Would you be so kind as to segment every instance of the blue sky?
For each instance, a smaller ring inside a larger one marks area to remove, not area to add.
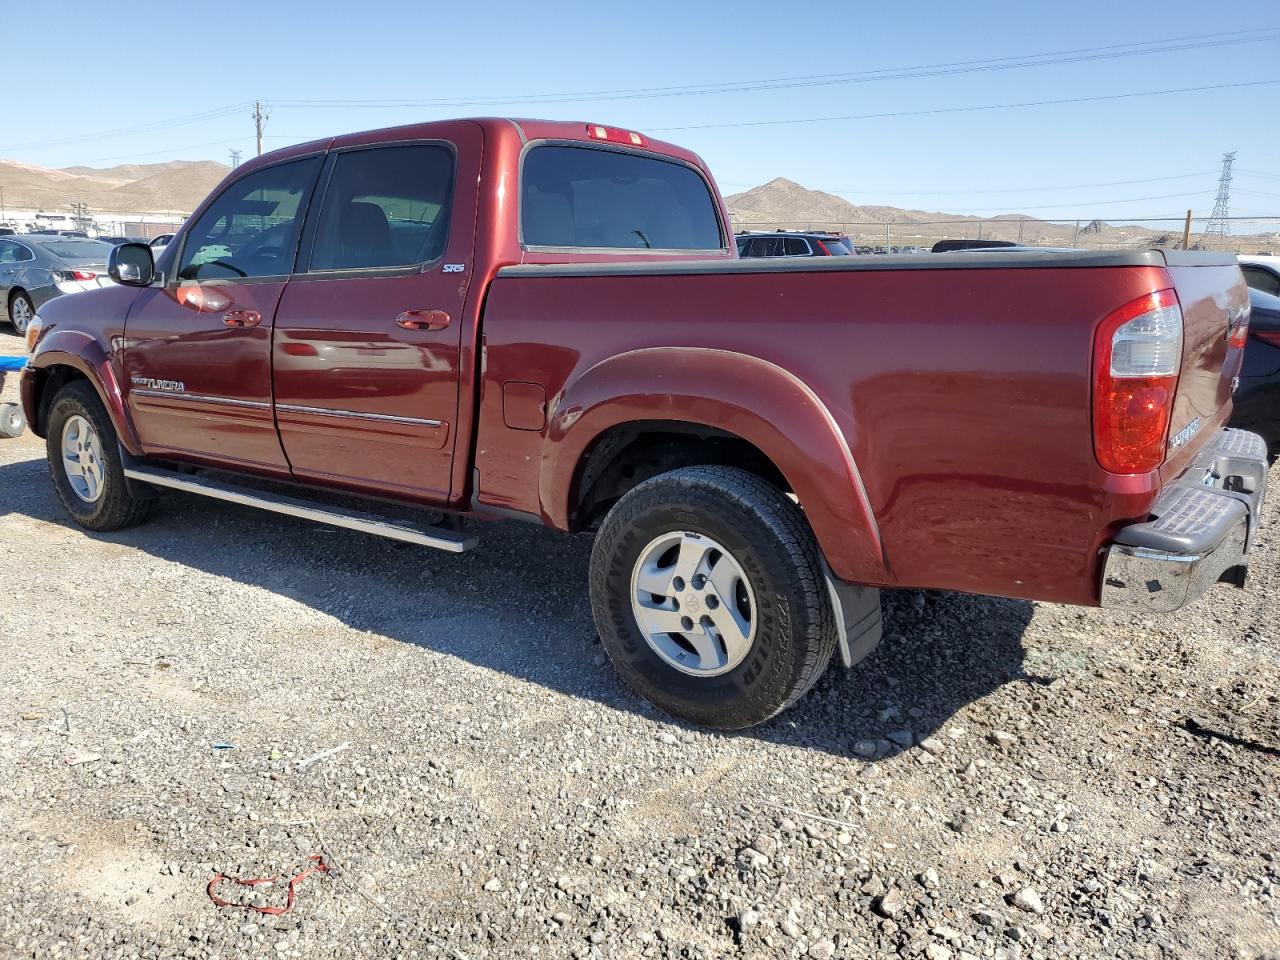
[[[1211,208],[1222,151],[1238,150],[1232,214],[1280,215],[1280,83],[1088,102],[960,112],[959,108],[1280,80],[1280,2],[1245,0],[1229,5],[1173,0],[1161,3],[916,0],[908,4],[715,2],[426,4],[419,2],[221,2],[195,5],[131,4],[114,17],[87,3],[7,5],[4,33],[45,38],[39,43],[6,44],[9,73],[38,78],[39,95],[8,100],[0,157],[49,166],[228,158],[227,149],[255,150],[248,103],[261,98],[269,107],[267,148],[334,133],[447,116],[497,114],[592,120],[647,132],[689,146],[707,159],[726,194],[781,176],[864,203],[981,214],[1024,212],[1047,218],[1165,216]],[[1081,50],[1104,59],[857,82],[830,82],[844,75]],[[1118,58],[1114,52],[1170,39],[1219,45]],[[821,76],[749,91],[697,93],[686,88]],[[895,117],[721,127],[708,125],[886,113]],[[583,93],[685,87],[678,95],[582,97]],[[479,101],[488,103],[338,106],[331,101]],[[543,94],[572,95],[537,103],[500,103]]]

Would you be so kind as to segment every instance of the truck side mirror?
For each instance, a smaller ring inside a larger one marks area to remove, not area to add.
[[[155,275],[155,266],[152,251],[148,245],[140,243],[125,243],[114,246],[108,258],[108,276],[118,284],[139,287],[145,287],[151,284]]]

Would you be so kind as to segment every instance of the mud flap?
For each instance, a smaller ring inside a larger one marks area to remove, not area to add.
[[[823,571],[837,627],[841,658],[845,668],[851,668],[869,656],[878,646],[882,637],[882,619],[879,589],[843,582],[835,577],[824,560]]]

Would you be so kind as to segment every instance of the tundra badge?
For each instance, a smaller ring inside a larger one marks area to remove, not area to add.
[[[132,384],[136,387],[140,387],[158,391],[175,392],[185,392],[185,384],[181,381],[149,378],[135,375],[132,379]]]

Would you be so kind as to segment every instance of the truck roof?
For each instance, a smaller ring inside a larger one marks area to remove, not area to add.
[[[531,118],[497,117],[462,117],[360,131],[350,131],[325,138],[280,148],[245,163],[238,171],[294,156],[299,156],[327,149],[336,142],[354,138],[392,141],[430,139],[441,135],[441,128],[460,123],[475,123],[484,128],[486,137],[518,137],[521,144],[537,140],[579,141],[587,144],[620,146],[628,149],[644,151],[685,161],[708,173],[706,166],[698,155],[673,143],[655,139],[640,131],[636,131],[642,142],[603,141],[589,132],[592,128],[628,134],[632,131],[585,121],[556,121]]]

